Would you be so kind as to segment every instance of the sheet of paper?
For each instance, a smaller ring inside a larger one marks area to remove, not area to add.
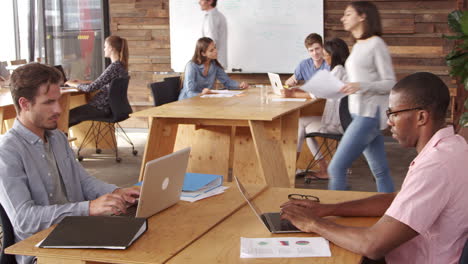
[[[226,94],[220,93],[222,94],[207,94],[199,96],[202,98],[224,98],[233,97],[237,95],[235,94]]]
[[[328,71],[322,70],[314,74],[313,77],[302,86],[301,89],[307,92],[312,93],[315,97],[319,98],[334,99],[339,99],[347,95],[339,92],[339,91],[345,84]]]
[[[306,98],[272,98],[271,101],[274,102],[305,102],[306,100]]]
[[[211,90],[212,93],[217,94],[229,94],[236,95],[241,94],[244,92],[242,91],[225,90]]]
[[[182,196],[181,195],[180,200],[184,201],[193,202],[203,199],[213,196],[218,195],[222,193],[224,193],[225,190],[229,188],[230,187],[223,186],[221,186],[198,196],[194,197],[188,197]]]
[[[240,258],[263,258],[306,257],[331,257],[331,253],[329,243],[327,240],[321,237],[288,237],[266,238],[247,238],[241,237]]]

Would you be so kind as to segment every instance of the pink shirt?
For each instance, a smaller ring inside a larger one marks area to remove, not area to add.
[[[454,134],[453,127],[446,127],[436,133],[410,165],[409,170],[400,191],[391,205],[386,214],[409,226],[420,234],[387,254],[386,258],[387,264],[398,263],[453,264],[458,263],[462,249],[468,237],[468,146],[464,138]]]

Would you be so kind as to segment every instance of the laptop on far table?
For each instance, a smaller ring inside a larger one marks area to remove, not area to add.
[[[238,179],[238,178],[234,176],[235,180],[240,191],[242,195],[247,202],[258,218],[271,233],[302,233],[302,231],[295,227],[292,223],[287,220],[280,218],[280,212],[262,213],[254,203],[250,196],[244,187]]]
[[[157,213],[177,203],[180,199],[183,184],[189,158],[191,148],[189,147],[148,162],[146,164],[140,192],[140,197],[137,205],[129,207],[126,214],[118,216],[124,216],[148,218]]]

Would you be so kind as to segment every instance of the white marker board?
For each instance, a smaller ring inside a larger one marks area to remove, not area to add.
[[[323,36],[323,23],[324,19],[323,10],[323,0],[218,0],[217,7],[225,16],[228,24],[228,64],[227,71],[231,72],[233,68],[242,69],[242,73],[263,73],[267,72],[286,73],[292,73],[300,61],[308,57],[304,44],[305,37],[311,33],[317,33]],[[187,63],[192,57],[197,39],[201,37],[201,29],[204,14],[201,10],[197,0],[170,0],[170,28],[171,50],[171,66],[175,72],[183,72]]]

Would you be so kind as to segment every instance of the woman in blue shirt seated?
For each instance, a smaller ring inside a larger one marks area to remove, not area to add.
[[[228,89],[243,89],[248,88],[248,84],[244,82],[240,83],[230,79],[217,59],[218,54],[215,43],[211,38],[203,37],[197,41],[195,52],[191,61],[190,60],[186,66],[183,87],[179,96],[179,100],[189,98],[203,94],[209,94],[215,83],[216,78]]]

